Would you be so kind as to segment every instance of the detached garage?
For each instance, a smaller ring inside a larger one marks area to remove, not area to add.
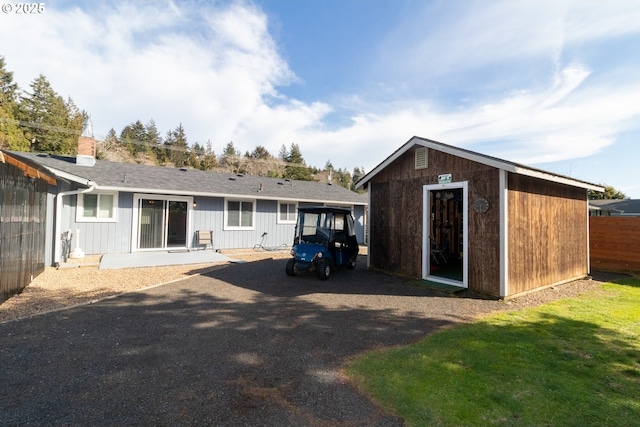
[[[415,136],[361,179],[357,186],[369,190],[369,247],[368,264],[370,268],[404,276],[450,285],[500,297],[508,297],[582,278],[589,274],[588,209],[587,190],[604,191],[600,186],[422,138]]]

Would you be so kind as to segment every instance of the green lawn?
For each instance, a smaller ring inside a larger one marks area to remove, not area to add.
[[[640,426],[640,279],[636,278],[606,284],[600,289],[575,298],[561,300],[532,309],[502,313],[434,334],[411,346],[364,355],[349,365],[347,371],[351,378],[383,405],[405,419],[410,426]]]

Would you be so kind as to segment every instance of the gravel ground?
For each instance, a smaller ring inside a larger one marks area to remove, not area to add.
[[[312,274],[288,278],[284,273],[285,259],[270,259],[242,264],[208,266],[205,273],[193,266],[185,273],[203,273],[159,286],[149,287],[65,310],[54,311],[0,324],[0,425],[50,426],[55,425],[186,425],[401,426],[402,420],[385,412],[352,387],[341,371],[343,364],[364,351],[411,343],[439,329],[500,310],[523,308],[594,289],[601,283],[594,280],[578,281],[507,301],[485,299],[471,294],[455,297],[408,284],[405,280],[361,269],[337,271],[328,281],[320,281]],[[121,271],[124,277],[116,293],[122,293],[128,283],[138,279]],[[85,267],[74,270],[96,281],[95,270]],[[101,295],[113,295],[114,287],[108,285]],[[156,282],[170,279],[165,270]],[[142,269],[147,279],[153,269]]]
[[[179,265],[163,267],[133,268],[109,270],[98,270],[100,256],[88,256],[81,259],[72,259],[60,269],[46,267],[44,272],[39,275],[19,294],[0,304],[0,323],[25,317],[89,303],[103,298],[110,297],[185,278],[223,266],[228,263]],[[290,257],[289,253],[285,251],[272,252],[262,251],[237,251],[224,254],[235,259],[248,262],[267,259]]]

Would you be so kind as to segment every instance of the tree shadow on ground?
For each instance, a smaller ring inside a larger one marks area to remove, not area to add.
[[[299,296],[310,292],[294,292],[294,286],[310,286],[309,280],[291,281],[283,288],[279,279],[287,280],[282,263],[274,262],[273,271],[282,269],[282,277],[255,275],[260,269],[255,263],[234,266],[244,270],[244,279],[228,269],[215,270],[213,277],[200,276],[85,306],[0,325],[0,334],[4,337],[0,355],[0,425],[328,425],[401,425],[402,421],[382,411],[346,383],[340,368],[345,361],[364,351],[409,343],[433,331],[460,320],[445,306],[431,314],[408,304],[407,290],[390,289],[365,301],[356,299],[345,300],[343,293],[339,298],[317,299]],[[324,286],[325,292],[337,291],[340,281],[322,282],[314,278],[313,286]]]
[[[403,414],[415,425],[561,425],[565,426],[610,425],[633,425],[640,417],[640,407],[636,399],[640,391],[640,353],[635,338],[594,323],[542,312],[539,318],[527,321],[491,321],[457,330],[450,340],[441,340],[437,352],[431,352],[429,339],[410,348],[399,349],[403,357],[390,364],[388,354],[369,355],[363,361],[372,372],[389,365],[394,367],[394,372],[382,369],[380,378],[370,380],[392,406],[414,409]],[[478,398],[472,409],[454,405],[451,396],[464,400],[470,392]]]

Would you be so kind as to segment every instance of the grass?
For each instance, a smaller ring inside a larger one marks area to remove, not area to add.
[[[535,308],[498,314],[431,335],[416,344],[401,348],[366,354],[350,364],[346,371],[361,387],[383,405],[405,419],[408,426],[624,426],[640,425],[640,279],[636,278],[603,285],[601,289],[574,298],[561,300]]]

